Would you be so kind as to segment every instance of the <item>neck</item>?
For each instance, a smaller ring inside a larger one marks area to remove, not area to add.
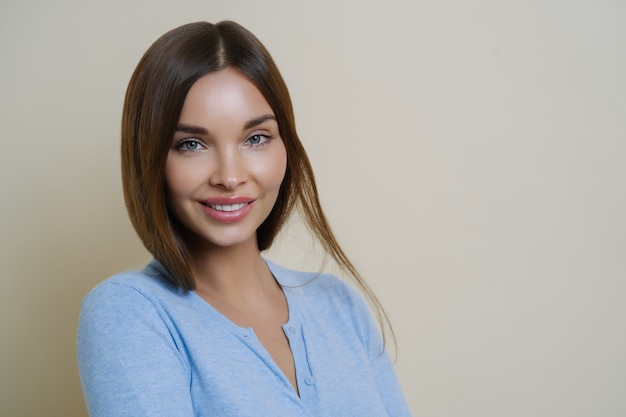
[[[262,293],[276,289],[277,285],[262,257],[254,238],[247,243],[228,248],[213,246],[199,250],[192,251],[194,277],[196,281],[197,291],[200,295],[204,295],[212,297],[218,297],[224,300],[243,301],[256,298]]]

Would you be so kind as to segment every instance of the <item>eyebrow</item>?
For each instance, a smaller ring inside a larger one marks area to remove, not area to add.
[[[176,129],[176,132],[181,132],[191,134],[200,134],[204,135],[209,134],[207,130],[201,127],[193,126],[189,125],[179,124]]]
[[[267,114],[265,115],[254,118],[250,120],[244,124],[244,130],[252,128],[257,126],[267,121],[268,120],[272,120],[276,121],[276,117],[271,114]]]
[[[269,120],[277,121],[275,116],[272,114],[267,114],[252,119],[248,121],[244,124],[243,129],[244,130],[250,129],[259,125]],[[181,124],[179,124],[176,129],[176,132],[181,132],[191,134],[203,135],[207,135],[208,131],[204,128],[196,126]]]

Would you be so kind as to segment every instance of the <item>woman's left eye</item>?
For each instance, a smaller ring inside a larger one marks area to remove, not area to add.
[[[257,146],[265,144],[270,138],[268,135],[260,134],[254,134],[246,141],[253,146]]]

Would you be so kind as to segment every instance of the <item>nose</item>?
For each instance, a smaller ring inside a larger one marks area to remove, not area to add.
[[[212,186],[219,187],[232,191],[236,189],[246,181],[246,175],[245,162],[241,155],[234,149],[225,149],[225,150],[218,152],[213,162],[213,167],[209,181]]]

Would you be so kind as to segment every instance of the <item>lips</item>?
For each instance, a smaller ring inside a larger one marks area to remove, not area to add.
[[[232,223],[243,219],[251,210],[255,200],[248,197],[234,196],[221,196],[219,197],[213,197],[201,202],[201,205],[206,214],[213,219],[221,223]]]

